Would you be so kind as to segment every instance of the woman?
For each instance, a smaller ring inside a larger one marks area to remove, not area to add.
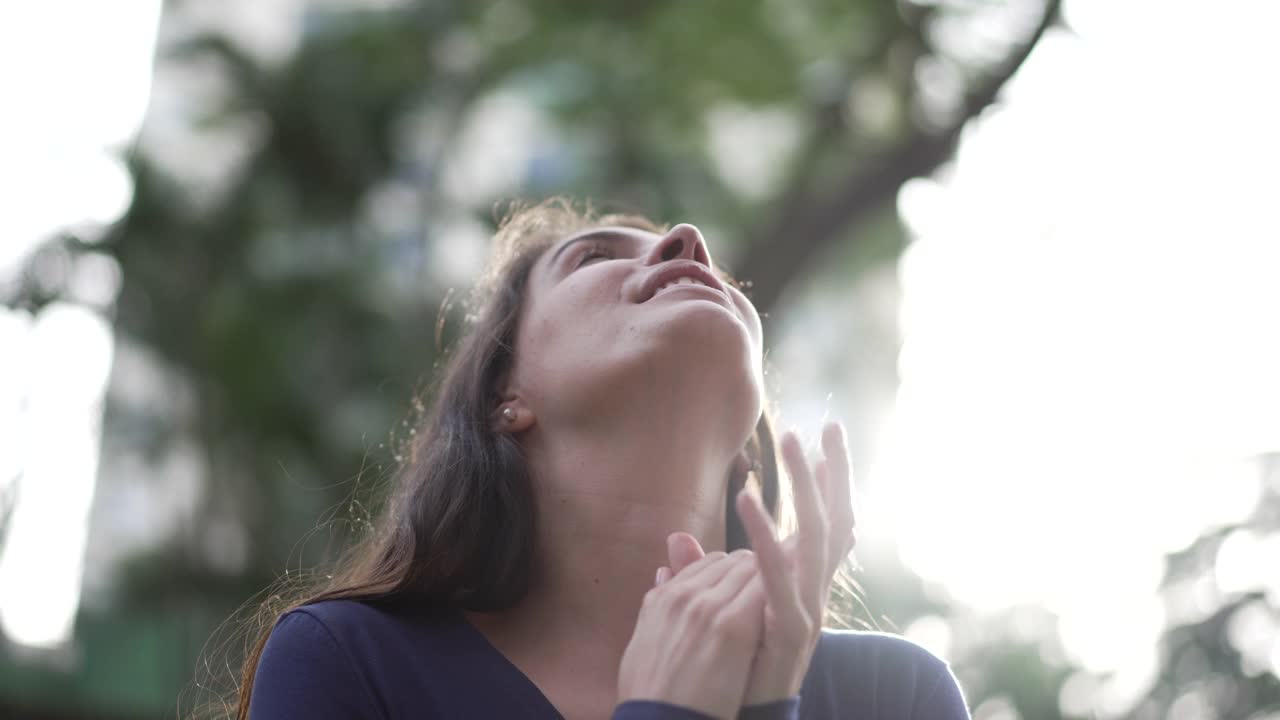
[[[580,215],[564,205],[547,204],[517,213],[505,223],[468,332],[453,351],[424,424],[413,433],[411,452],[373,529],[322,589],[293,602],[250,656],[243,672],[238,717],[334,719],[377,718],[905,718],[949,720],[969,717],[961,691],[946,664],[906,640],[882,634],[822,631],[821,621],[833,572],[852,547],[853,517],[843,428],[832,423],[823,430],[823,459],[811,468],[794,433],[782,437],[781,451],[793,483],[798,530],[783,542],[775,537],[779,477],[763,398],[761,321],[748,299],[715,267],[699,230],[684,223],[665,231],[638,217]]]

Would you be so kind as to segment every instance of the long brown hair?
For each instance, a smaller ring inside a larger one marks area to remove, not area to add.
[[[247,719],[258,662],[276,619],[296,607],[328,599],[411,600],[475,611],[498,611],[516,606],[526,594],[532,577],[535,518],[528,470],[517,441],[509,434],[491,430],[491,416],[501,401],[497,391],[500,378],[511,367],[517,325],[530,272],[538,257],[559,238],[592,225],[622,225],[664,234],[665,229],[637,215],[596,215],[557,198],[534,206],[513,207],[497,231],[490,265],[468,302],[467,329],[455,345],[437,379],[432,403],[414,403],[421,409],[375,521],[327,573],[315,573],[311,580],[285,578],[270,589],[246,625],[245,655],[235,691],[196,714]],[[746,533],[732,507],[735,493],[753,476],[768,510],[777,516],[780,480],[768,412],[764,412],[747,446],[752,468],[731,467],[725,501],[727,549],[748,547]]]

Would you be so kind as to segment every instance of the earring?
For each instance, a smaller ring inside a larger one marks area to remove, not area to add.
[[[515,422],[517,415],[515,411],[510,407],[505,407],[502,411],[502,416],[508,423]]]

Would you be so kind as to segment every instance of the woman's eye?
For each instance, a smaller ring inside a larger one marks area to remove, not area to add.
[[[601,258],[611,259],[613,257],[607,252],[598,248],[592,248],[585,251],[584,253],[577,263],[577,267],[580,267],[584,265],[592,259]]]

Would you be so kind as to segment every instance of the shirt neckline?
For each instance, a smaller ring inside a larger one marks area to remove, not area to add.
[[[560,712],[536,684],[517,666],[495,646],[488,639],[481,631],[472,624],[463,611],[457,608],[451,608],[450,612],[480,657],[496,671],[510,678],[512,686],[519,688],[523,703],[536,712],[539,719],[545,716],[546,720],[565,720]]]

